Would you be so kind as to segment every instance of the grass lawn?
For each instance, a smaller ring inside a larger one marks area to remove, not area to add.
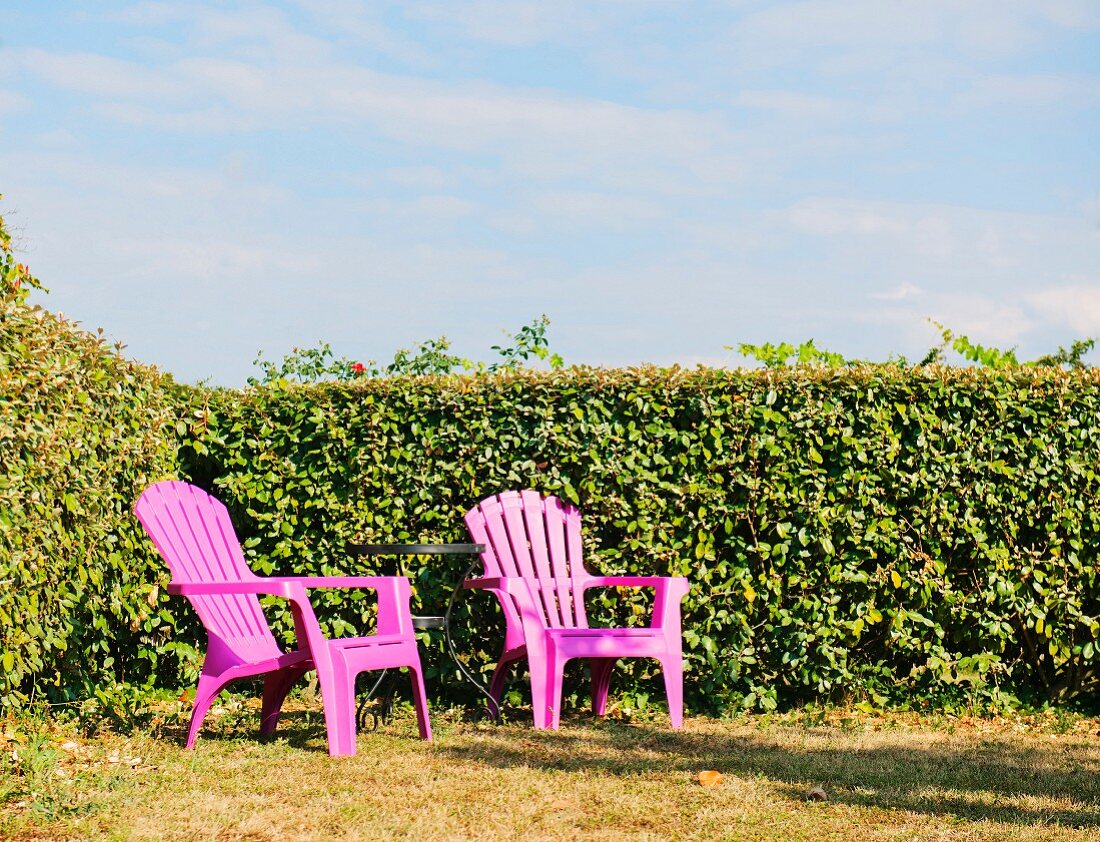
[[[750,716],[728,721],[694,719],[680,732],[668,731],[664,719],[630,723],[572,717],[558,733],[537,732],[524,722],[502,726],[461,724],[435,714],[436,742],[421,743],[409,716],[361,737],[356,758],[328,758],[320,712],[300,703],[284,717],[278,740],[262,744],[255,739],[255,711],[249,705],[210,718],[195,753],[182,750],[179,725],[161,726],[156,739],[147,732],[86,738],[60,724],[37,730],[16,722],[7,724],[0,791],[0,839],[23,839],[614,839],[876,840],[885,839],[1040,840],[1100,839],[1100,720],[1053,716],[994,720],[810,711],[782,716]],[[701,787],[696,776],[703,770],[721,771],[725,781],[716,787]],[[810,788],[823,787],[829,800],[806,801]]]

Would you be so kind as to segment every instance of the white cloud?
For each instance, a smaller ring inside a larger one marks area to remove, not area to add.
[[[410,5],[408,11],[414,18],[445,24],[460,31],[464,36],[475,40],[514,47],[527,46],[597,29],[597,21],[606,15],[608,5],[578,2],[574,0],[556,0],[550,3],[539,0],[446,0],[446,2],[415,2]]]
[[[1100,79],[1061,74],[1017,74],[989,74],[976,76],[970,85],[952,97],[951,107],[959,111],[1008,105],[1026,108],[1063,104],[1082,110],[1095,110],[1100,104]]]
[[[114,13],[113,18],[117,22],[138,26],[157,27],[176,22],[186,17],[188,13],[187,7],[179,3],[163,2],[154,2],[150,0],[132,4]]]
[[[294,0],[296,5],[304,10],[340,41],[349,40],[357,46],[416,66],[432,66],[439,63],[440,56],[412,39],[396,31],[381,20],[385,10],[379,3],[365,4],[358,0]]]
[[[126,103],[98,103],[90,106],[89,110],[98,115],[128,126],[163,132],[202,135],[218,135],[256,131],[264,128],[267,123],[253,115],[222,106],[187,109],[169,113]]]
[[[415,205],[418,212],[429,216],[450,217],[458,217],[470,215],[477,209],[477,205],[470,201],[452,195],[426,195],[415,200]]]
[[[163,103],[179,101],[188,97],[190,92],[184,80],[142,66],[130,61],[87,52],[62,52],[33,48],[9,51],[9,59],[46,81],[65,90],[97,95],[114,99],[145,98]]]
[[[1025,299],[1042,317],[1059,326],[1066,326],[1078,334],[1093,336],[1100,336],[1100,278],[1089,284],[1051,288],[1028,294]]]
[[[1087,0],[968,0],[962,3],[951,0],[929,0],[884,4],[875,0],[807,0],[773,6],[746,16],[733,29],[740,45],[750,45],[760,59],[770,52],[775,60],[790,60],[801,50],[831,48],[870,48],[873,52],[947,46],[968,54],[1012,55],[1031,48],[1045,39],[1052,28],[1093,29],[1100,25],[1100,10]]]
[[[796,228],[808,233],[820,236],[853,235],[865,236],[894,235],[902,234],[910,228],[910,223],[896,213],[888,213],[882,205],[858,200],[841,201],[822,199],[810,199],[799,203],[784,212],[788,222]]]
[[[817,111],[818,120],[830,118],[829,102],[843,103],[842,116],[867,124],[942,117],[946,112],[963,113],[978,109],[1007,106],[1021,108],[1057,104],[1086,109],[1097,100],[1096,78],[1067,72],[1004,71],[1005,59],[1025,57],[1069,37],[1100,31],[1100,6],[1088,0],[966,0],[882,3],[877,0],[804,0],[800,2],[770,4],[732,23],[718,65],[755,79],[780,67],[798,69],[814,79],[801,90],[791,90],[789,102],[775,91],[754,92],[746,104],[759,97],[760,106],[792,115]]]
[[[889,290],[870,294],[872,299],[887,301],[899,301],[916,297],[922,295],[924,291],[920,287],[908,282],[903,282]]]
[[[853,250],[891,266],[912,265],[911,282],[920,282],[915,273],[920,270],[943,272],[980,285],[996,285],[1002,277],[1029,278],[1032,284],[1062,280],[1068,272],[1075,272],[1092,259],[1094,247],[1086,220],[1077,216],[993,211],[955,205],[816,198],[803,200],[776,214],[796,231],[822,238],[834,249]]]
[[[945,325],[958,335],[966,335],[976,343],[1004,347],[1018,344],[1035,326],[1035,320],[1020,303],[1008,303],[984,296],[965,294],[946,293],[938,296],[931,308],[930,315],[933,320]]]
[[[788,116],[816,119],[832,118],[840,115],[845,109],[845,104],[833,98],[790,91],[776,90],[746,90],[738,94],[734,100],[735,104],[745,107],[775,112]]]
[[[324,40],[305,34],[291,24],[279,9],[256,4],[249,4],[236,9],[219,6],[180,2],[143,2],[123,9],[113,15],[114,19],[125,24],[144,27],[162,27],[166,25],[176,25],[187,34],[190,51],[201,51],[219,47],[232,47],[237,55],[261,59],[276,54],[292,60],[312,59],[330,52],[331,46]]]
[[[527,238],[544,236],[550,210],[572,206],[563,219],[587,212],[596,226],[603,215],[639,211],[643,222],[652,206],[631,207],[632,196],[556,190],[520,201],[512,217],[439,194],[399,199],[367,196],[305,201],[293,192],[216,172],[97,164],[76,156],[40,153],[37,157],[0,156],[0,170],[16,173],[51,172],[58,181],[48,190],[14,179],[10,194],[24,207],[21,222],[32,235],[36,270],[53,286],[58,306],[91,322],[122,329],[134,353],[191,378],[215,372],[223,382],[241,381],[258,346],[275,354],[322,337],[358,356],[383,356],[418,339],[446,333],[471,354],[485,353],[484,335],[546,311],[554,321],[554,345],[579,361],[614,363],[712,359],[726,343],[815,337],[820,345],[853,356],[880,358],[890,351],[920,356],[930,345],[925,317],[932,316],[981,343],[1007,345],[1031,341],[1038,355],[1064,338],[1056,313],[1081,308],[1078,297],[1027,297],[1037,283],[1088,288],[1088,281],[1060,282],[1089,264],[1092,235],[1061,217],[999,213],[949,206],[819,199],[767,213],[740,212],[710,244],[683,240],[691,219],[666,224],[661,238],[649,238],[629,255],[559,254],[542,261],[516,246]],[[516,239],[499,248],[472,247],[464,235],[445,236],[454,214],[486,217],[486,223],[511,228]],[[929,254],[914,221],[938,219],[950,234],[946,255]],[[988,232],[1011,259],[998,264],[979,238]],[[867,279],[876,280],[885,292],[868,302]]]
[[[632,196],[615,195],[590,191],[574,191],[556,190],[537,195],[531,204],[538,213],[559,223],[564,222],[570,226],[594,229],[628,230],[642,224],[647,224],[661,218],[665,215],[660,206],[652,201]]]
[[[534,233],[539,229],[535,219],[528,215],[513,213],[506,214],[496,214],[490,217],[487,221],[493,228],[511,235],[525,237]]]
[[[498,155],[507,167],[532,177],[555,178],[583,175],[611,183],[633,180],[640,168],[646,175],[656,170],[654,185],[664,176],[680,191],[687,186],[736,180],[743,173],[743,162],[729,150],[738,140],[722,116],[684,110],[643,108],[542,90],[524,90],[477,82],[447,82],[383,73],[345,63],[320,61],[301,65],[283,62],[270,66],[232,59],[191,58],[150,68],[121,60],[84,53],[61,54],[29,49],[16,56],[26,69],[62,88],[99,96],[89,106],[101,115],[133,125],[164,131],[210,133],[249,131],[289,126],[346,125],[350,120],[407,144]],[[670,179],[668,168],[679,171]]]
[[[22,110],[28,108],[31,104],[29,99],[13,91],[0,90],[0,116]]]
[[[473,301],[500,300],[499,290],[522,290],[521,279],[535,274],[529,261],[524,268],[506,249],[476,246],[440,235],[451,220],[474,210],[464,199],[432,194],[403,201],[367,198],[305,201],[287,190],[206,170],[114,165],[59,152],[15,156],[0,152],[0,172],[9,173],[7,198],[18,211],[29,262],[52,290],[44,304],[73,313],[92,326],[102,325],[128,343],[136,358],[155,361],[189,379],[215,374],[221,382],[241,382],[258,347],[280,354],[291,345],[323,339],[354,345],[354,353],[382,356],[412,341],[453,331],[455,313]],[[478,308],[461,322],[474,338],[506,325],[496,310]],[[529,302],[521,308],[524,318],[541,311]],[[35,173],[50,172],[53,183],[43,184]]]
[[[453,174],[439,167],[426,165],[419,166],[395,167],[386,168],[379,174],[385,179],[401,186],[432,189],[439,189],[453,185],[457,179]]]
[[[78,147],[80,144],[78,137],[72,132],[66,129],[55,129],[39,134],[36,141],[39,146],[51,149],[70,149]]]

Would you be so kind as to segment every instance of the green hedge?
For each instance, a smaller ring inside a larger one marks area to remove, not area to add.
[[[606,574],[681,574],[694,583],[684,607],[689,702],[697,710],[784,704],[825,697],[870,696],[880,702],[1024,697],[1030,702],[1079,698],[1097,688],[1100,590],[1097,556],[1100,534],[1100,375],[1050,369],[992,373],[978,370],[878,367],[852,371],[588,370],[481,378],[428,378],[216,392],[191,426],[192,442],[180,452],[185,470],[229,503],[257,570],[314,573],[362,571],[342,551],[346,540],[464,540],[461,514],[475,501],[501,489],[530,487],[557,494],[583,507],[589,565]],[[460,568],[433,559],[414,569],[422,608],[437,607]],[[464,618],[463,650],[491,656],[495,609],[472,598],[476,615]],[[336,631],[364,628],[365,605],[331,595]],[[620,688],[645,694],[654,683],[651,666],[633,664]],[[636,617],[634,604],[618,605],[619,616]]]
[[[694,584],[684,606],[688,704],[698,711],[782,705],[823,698],[871,698],[880,703],[1084,699],[1098,688],[1100,379],[1096,373],[874,367],[849,371],[585,370],[487,377],[398,378],[341,384],[226,390],[178,387],[53,315],[12,302],[6,305],[0,325],[0,625],[3,637],[1,705],[17,705],[33,692],[72,699],[107,681],[177,685],[192,678],[203,636],[185,602],[163,593],[167,575],[130,513],[143,485],[168,475],[191,479],[226,500],[257,571],[325,573],[376,571],[382,560],[359,563],[344,554],[345,541],[462,540],[462,513],[483,496],[509,488],[536,487],[582,505],[590,568],[601,573],[686,574]],[[459,648],[486,665],[499,639],[499,615],[490,598],[469,594],[459,612]],[[460,561],[413,560],[419,609],[439,609]],[[323,615],[332,632],[349,633],[370,628],[369,599],[326,591]],[[634,622],[645,617],[641,597],[629,592],[597,596],[596,615]],[[659,686],[651,665],[627,663],[615,692],[640,696]],[[437,700],[473,700],[436,652],[431,681]],[[287,617],[273,605],[275,623],[289,636]]]
[[[157,585],[162,567],[131,514],[134,497],[150,480],[177,472],[176,439],[165,427],[176,415],[170,380],[149,368],[125,360],[119,352],[66,319],[25,303],[10,293],[0,297],[0,664],[0,708],[20,705],[34,691],[53,697],[87,695],[98,683],[147,678],[170,639],[164,634],[168,613],[160,613]]]

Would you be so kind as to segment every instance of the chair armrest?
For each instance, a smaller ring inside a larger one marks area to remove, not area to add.
[[[181,582],[170,582],[167,587],[167,592],[174,595],[193,596],[234,595],[271,595],[290,599],[304,597],[304,590],[291,581],[259,579],[261,580],[229,582],[203,582],[199,583]]]
[[[257,578],[252,580],[231,582],[206,582],[198,583],[171,581],[166,588],[170,594],[191,597],[222,595],[270,595],[288,600],[294,618],[295,632],[300,648],[316,653],[323,645],[323,639],[307,594],[304,588],[298,583]]]
[[[515,595],[530,595],[530,587],[527,580],[520,577],[486,577],[474,579],[468,579],[463,582],[463,587],[467,589],[478,589],[494,591]]]
[[[530,647],[542,647],[542,633],[545,623],[538,602],[539,598],[536,594],[537,582],[520,577],[484,577],[464,580],[462,586],[467,589],[483,590],[493,594],[498,598],[507,621],[505,644],[506,649],[525,644]]]
[[[683,591],[681,595],[686,594],[690,587],[689,581],[683,577],[635,576],[594,576],[582,580],[583,588],[596,587],[638,587],[671,588],[673,592]]]
[[[305,591],[310,588],[370,588],[378,591],[378,612],[377,633],[385,635],[412,635],[410,600],[411,589],[408,577],[374,576],[337,576],[333,577],[265,577],[247,581],[220,583],[170,583],[167,590],[171,594],[189,596],[242,594],[271,595],[302,603],[313,613]]]
[[[651,628],[666,628],[678,635],[680,622],[680,602],[690,589],[690,581],[684,577],[630,576],[595,576],[582,580],[582,588],[597,587],[651,587],[655,589]]]
[[[409,578],[404,576],[315,576],[311,577],[267,577],[266,581],[278,581],[308,589],[325,588],[371,589],[377,591],[378,604],[377,633],[383,635],[413,635],[411,615],[411,587]]]
[[[379,590],[392,588],[394,580],[403,580],[408,583],[408,577],[402,576],[315,576],[311,577],[279,576],[265,577],[261,581],[299,584],[307,589],[320,588],[362,588]]]
[[[510,596],[521,603],[531,599],[539,599],[536,595],[542,587],[542,583],[535,579],[530,579],[522,577],[486,577],[474,579],[468,579],[463,582],[463,587],[469,589],[478,589]],[[568,587],[572,587],[571,580],[556,580],[554,581],[565,581]]]

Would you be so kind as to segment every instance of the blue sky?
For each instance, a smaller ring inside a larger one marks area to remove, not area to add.
[[[935,340],[928,316],[986,343],[1015,346],[1030,357],[1100,330],[1100,5],[1092,0],[825,0],[705,3],[617,0],[238,3],[234,2],[38,3],[0,1],[0,192],[26,258],[52,291],[40,301],[128,344],[130,354],[190,380],[242,383],[259,348],[270,357],[324,339],[348,357],[388,361],[397,348],[443,334],[465,355],[486,359],[489,347],[543,312],[551,318],[551,344],[570,364],[736,364],[726,344],[805,339],[852,356],[921,355]]]

